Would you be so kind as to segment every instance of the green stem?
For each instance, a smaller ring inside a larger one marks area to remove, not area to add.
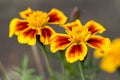
[[[43,77],[44,79],[45,77],[45,75],[43,66],[41,65],[42,63],[42,61],[39,54],[37,46],[35,45],[36,46],[32,46],[33,55],[36,63],[36,65],[38,69],[39,75],[40,73]]]
[[[64,57],[63,53],[64,55],[64,51],[60,51],[61,64],[61,74],[62,74],[66,74],[65,71],[65,66]],[[61,79],[65,80],[65,76],[63,75],[63,78]]]
[[[71,66],[71,64],[69,65],[69,63],[68,62],[66,62],[64,54],[65,54],[65,51],[63,50],[60,51],[60,57],[61,57],[61,67],[62,67],[62,70],[61,71],[62,71],[62,74],[65,74],[63,75],[63,80],[65,80],[67,78],[67,80],[71,80],[71,75],[70,74],[71,74],[71,71],[70,71],[72,69],[68,68],[68,66]],[[66,67],[67,66],[67,67]]]
[[[80,72],[81,80],[85,80],[84,71],[84,62],[79,62],[78,65],[79,63],[79,68]]]
[[[43,55],[44,56],[47,67],[47,68],[52,79],[52,80],[56,80],[56,78],[54,74],[53,70],[49,62],[47,55],[47,51],[44,45],[41,44],[40,47],[42,51]]]
[[[64,73],[64,64],[65,66],[64,61],[63,52],[65,51],[60,51],[61,63],[62,73]]]

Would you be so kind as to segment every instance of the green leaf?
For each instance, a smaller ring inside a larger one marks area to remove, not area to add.
[[[23,56],[22,65],[22,69],[18,67],[15,67],[15,71],[20,74],[20,75],[22,79],[20,80],[43,80],[42,76],[38,76],[33,74],[35,71],[35,69],[31,68],[29,69],[27,68],[28,64],[28,60],[29,60],[27,55],[25,55]]]
[[[20,67],[14,66],[14,70],[19,73],[23,70],[19,68]]]

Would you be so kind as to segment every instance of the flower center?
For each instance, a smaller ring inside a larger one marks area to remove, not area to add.
[[[37,28],[43,27],[47,22],[48,22],[49,18],[47,15],[47,13],[40,11],[35,11],[37,12],[33,12],[32,15],[31,13],[27,19],[29,24],[27,24],[31,27],[36,29]]]
[[[81,41],[86,42],[87,38],[88,40],[90,36],[90,34],[87,28],[81,27],[76,28],[78,27],[74,28],[73,27],[72,31],[68,32],[68,33],[71,37],[71,39],[70,40],[74,42],[79,44]]]

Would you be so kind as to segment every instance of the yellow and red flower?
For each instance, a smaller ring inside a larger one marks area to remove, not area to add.
[[[38,11],[34,11],[30,8],[27,9],[27,10],[20,12],[20,15],[22,19],[16,18],[12,19],[10,23],[9,32],[10,30],[9,35],[9,37],[12,37],[14,34],[18,36],[18,42],[20,43],[24,43],[24,44],[26,43],[30,45],[34,45],[36,42],[36,35],[40,35],[40,41],[45,45],[49,44],[49,42],[51,35],[55,33],[55,31],[47,24],[64,24],[66,22],[67,18],[64,14],[64,13],[59,10],[54,8],[48,13],[42,11],[36,10]]]
[[[96,50],[94,54],[95,58],[101,58],[102,59],[100,63],[100,68],[105,71],[109,73],[112,73],[116,71],[116,69],[120,67],[120,50],[119,52],[120,48],[120,38],[116,38],[118,39],[113,40],[111,43],[109,48],[107,50],[106,48],[105,54],[101,54],[101,53],[97,51]]]
[[[77,20],[75,21],[61,26],[66,29],[67,34],[55,33],[57,34],[52,35],[50,42],[50,48],[53,53],[54,53],[59,50],[63,50],[66,49],[66,54],[65,52],[66,60],[71,63],[75,62],[79,60],[81,61],[85,58],[87,54],[87,49],[88,51],[86,44],[91,47],[96,49],[100,51],[100,52],[104,52],[104,50],[107,46],[108,44],[109,46],[110,42],[109,38],[105,38],[101,36],[95,34],[97,33],[101,33],[106,30],[105,29],[103,26],[92,20],[91,20],[83,26],[79,20]]]

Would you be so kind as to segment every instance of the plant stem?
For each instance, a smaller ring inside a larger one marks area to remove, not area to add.
[[[64,51],[60,51],[61,62],[61,66],[62,70],[61,69],[62,73],[64,73],[64,64],[65,66],[63,54]]]
[[[42,51],[44,57],[47,67],[47,68],[52,79],[52,80],[56,80],[56,78],[53,72],[53,70],[49,62],[47,55],[47,51],[44,45],[41,44],[40,47]]]
[[[60,51],[61,64],[61,74],[62,74],[66,74],[65,70],[65,66],[64,57],[63,53],[64,55],[64,51]],[[65,80],[65,76],[63,75],[63,80]]]
[[[42,65],[42,61],[40,57],[38,56],[40,56],[36,45],[34,46],[32,46],[33,55],[37,66],[37,68],[39,72],[39,74],[41,74],[44,79],[45,77],[45,75],[44,70]]]
[[[79,68],[80,72],[81,80],[85,80],[84,71],[84,62],[79,62],[78,65],[79,63]]]
[[[60,51],[60,57],[61,57],[61,67],[62,67],[61,73],[62,72],[62,74],[65,74],[63,75],[63,80],[65,80],[67,78],[67,80],[71,80],[71,75],[70,74],[71,74],[71,71],[70,71],[72,69],[68,68],[68,66],[71,66],[71,64],[69,65],[69,63],[68,62],[66,62],[64,54],[65,54],[65,51],[63,50]],[[67,67],[66,67],[67,66]]]

